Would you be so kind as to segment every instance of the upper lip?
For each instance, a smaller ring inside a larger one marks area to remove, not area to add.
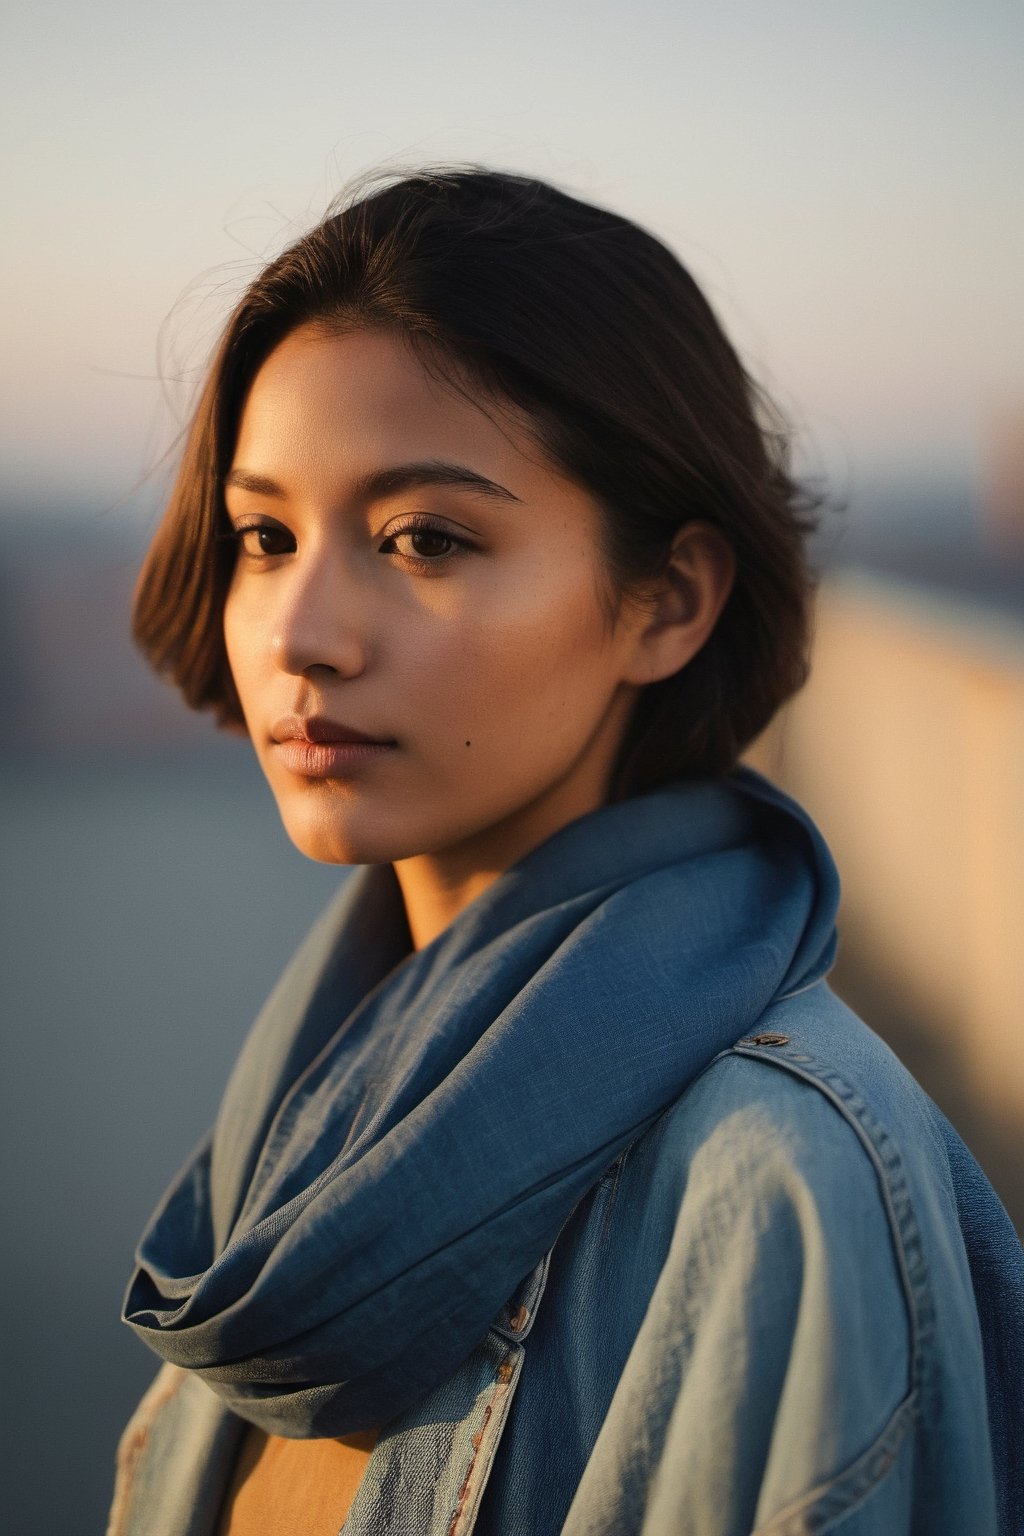
[[[392,739],[372,736],[355,728],[319,715],[307,716],[292,714],[280,718],[272,727],[271,734],[274,741],[303,740],[312,743],[359,743],[392,744]]]

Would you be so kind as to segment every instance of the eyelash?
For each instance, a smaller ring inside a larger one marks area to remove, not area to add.
[[[453,547],[444,554],[431,557],[410,555],[400,557],[408,564],[420,569],[446,564],[473,549],[472,542],[458,536],[426,514],[411,514],[404,524],[392,531],[383,542],[391,545],[398,537],[423,532],[435,534],[447,541]]]
[[[393,530],[383,541],[380,552],[384,552],[384,546],[391,545],[400,537],[423,532],[435,534],[454,547],[443,554],[431,556],[399,555],[405,565],[424,571],[444,565],[475,547],[469,541],[458,536],[425,514],[414,514],[401,526]],[[265,532],[291,539],[291,535],[277,523],[260,520],[239,525],[217,537],[233,544],[246,559],[259,563],[293,551],[252,551],[247,549],[244,542],[247,535]],[[398,553],[395,549],[385,552]]]

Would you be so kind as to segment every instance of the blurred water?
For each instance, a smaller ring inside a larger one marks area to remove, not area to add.
[[[111,1489],[115,1440],[158,1363],[118,1319],[134,1243],[163,1189],[208,1125],[244,1033],[299,938],[345,876],[299,856],[280,828],[273,802],[246,745],[225,742],[205,756],[168,761],[45,761],[2,768],[5,1109],[4,1273],[5,1511],[2,1528],[16,1536],[102,1532]]]

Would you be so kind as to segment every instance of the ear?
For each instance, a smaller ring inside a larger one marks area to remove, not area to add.
[[[651,591],[644,616],[635,633],[633,657],[625,681],[645,685],[669,677],[686,665],[708,640],[731,591],[735,577],[735,553],[725,536],[710,523],[694,521],[684,524],[674,538],[663,579]]]

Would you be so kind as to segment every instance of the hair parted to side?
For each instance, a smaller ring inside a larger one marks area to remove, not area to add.
[[[787,437],[772,408],[750,379],[696,283],[668,248],[633,222],[526,176],[469,166],[422,169],[351,198],[267,266],[246,291],[224,329],[188,431],[177,481],[137,582],[133,615],[134,639],[156,669],[177,684],[191,708],[213,710],[221,726],[244,725],[224,646],[222,616],[234,558],[222,496],[245,396],[260,365],[287,333],[312,320],[341,328],[376,327],[403,334],[427,366],[463,387],[468,380],[528,413],[538,441],[551,460],[593,494],[604,512],[605,558],[614,591],[642,590],[663,573],[674,534],[697,518],[720,528],[735,552],[737,577],[710,640],[683,670],[643,690],[619,757],[614,795],[638,794],[676,777],[716,776],[726,771],[806,678],[811,580],[806,548],[818,501],[789,476]]]

